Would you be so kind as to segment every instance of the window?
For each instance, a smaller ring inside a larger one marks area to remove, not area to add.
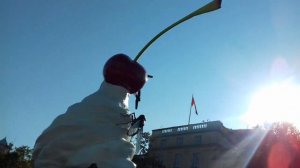
[[[177,139],[176,144],[179,145],[183,145],[183,137],[177,137]]]
[[[160,142],[160,148],[165,148],[166,146],[167,140],[166,139],[162,139]]]
[[[158,160],[162,163],[163,163],[164,159],[164,155],[160,155],[160,156]]]
[[[194,138],[195,145],[196,144],[202,144],[202,136],[200,135],[196,135]]]
[[[181,164],[182,160],[182,155],[180,154],[175,154],[173,165],[173,168],[180,168],[182,163]]]
[[[198,153],[193,153],[192,160],[192,164],[191,168],[199,168],[200,167],[199,164],[200,164],[199,160],[200,154]]]

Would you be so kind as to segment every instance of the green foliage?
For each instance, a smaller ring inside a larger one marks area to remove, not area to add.
[[[0,153],[0,167],[3,168],[31,168],[33,167],[32,156],[32,152],[34,151],[27,146],[25,146],[17,147],[13,148],[13,144],[10,143],[8,146],[8,150],[6,152]]]

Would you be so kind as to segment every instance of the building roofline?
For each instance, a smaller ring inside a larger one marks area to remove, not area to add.
[[[168,127],[157,129],[151,130],[153,131],[157,131],[161,130],[170,129],[181,127],[191,126],[195,126],[201,124],[210,124],[210,125],[214,123],[218,123],[219,124],[223,127],[226,128],[220,120],[215,120],[217,121],[212,121],[197,123],[193,124],[181,125],[176,126]]]
[[[220,121],[211,121],[209,122],[205,122],[192,124],[186,125],[177,126],[164,128],[152,130],[152,136],[163,136],[179,134],[183,134],[195,132],[211,131],[218,130],[228,130],[228,128],[224,127],[223,123]]]

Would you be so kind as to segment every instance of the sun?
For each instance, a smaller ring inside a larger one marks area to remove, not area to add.
[[[260,89],[252,95],[247,111],[243,117],[242,117],[245,122],[250,126],[261,125],[261,124],[277,122],[289,122],[295,125],[299,130],[300,126],[300,85],[297,85],[289,80],[284,82],[276,83]]]

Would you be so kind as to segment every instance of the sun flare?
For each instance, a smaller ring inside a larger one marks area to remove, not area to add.
[[[300,85],[295,84],[290,81],[284,81],[286,82],[277,83],[263,88],[259,90],[252,95],[248,109],[247,113],[243,116],[243,120],[250,126],[260,125],[265,123],[280,122],[289,122],[295,125],[296,127],[300,128]]]

